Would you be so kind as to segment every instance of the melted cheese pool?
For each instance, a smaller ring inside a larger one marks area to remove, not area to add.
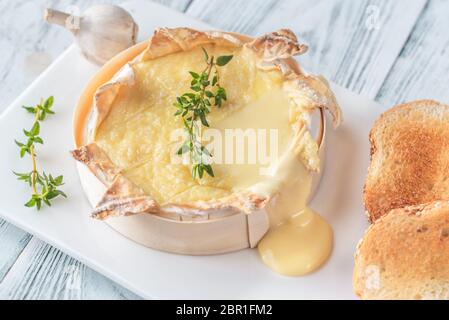
[[[313,272],[326,262],[332,250],[333,234],[331,226],[321,217],[309,208],[305,207],[302,211],[298,212],[292,216],[282,224],[271,229],[264,237],[258,245],[258,250],[263,262],[273,270],[278,273],[289,276],[301,276]]]
[[[108,155],[113,163],[122,169],[125,176],[153,197],[162,205],[168,203],[183,203],[201,200],[205,201],[222,198],[242,189],[251,188],[255,193],[277,195],[266,207],[270,218],[271,229],[259,245],[259,251],[264,262],[275,271],[289,275],[300,275],[313,271],[326,261],[332,246],[332,232],[330,226],[321,218],[306,207],[311,187],[311,176],[300,161],[297,152],[291,147],[293,133],[292,124],[297,122],[298,111],[282,90],[283,79],[279,71],[262,71],[257,68],[251,50],[228,48],[208,45],[204,48],[212,55],[234,55],[232,61],[225,67],[220,69],[220,82],[227,92],[228,100],[220,109],[212,107],[208,119],[212,129],[218,130],[225,137],[227,130],[263,129],[276,131],[276,156],[265,164],[258,156],[253,164],[213,163],[215,178],[207,176],[200,180],[192,179],[190,164],[174,163],[173,158],[177,145],[172,138],[173,132],[183,127],[180,118],[174,116],[175,108],[173,104],[177,96],[189,91],[190,83],[189,71],[200,71],[205,67],[201,47],[187,52],[176,53],[154,60],[136,63],[132,66],[135,76],[134,86],[121,89],[109,113],[98,129],[95,141]],[[249,155],[248,148],[260,149],[260,145],[247,143],[243,150]],[[230,151],[222,148],[221,152],[225,157]],[[214,155],[220,150],[211,150]],[[234,149],[236,157],[240,153]]]
[[[273,270],[278,273],[289,276],[301,276],[315,271],[326,262],[332,251],[333,237],[332,227],[321,217],[307,206],[308,199],[312,188],[312,177],[302,164],[291,146],[289,152],[285,153],[273,167],[271,173],[272,178],[254,186],[253,191],[257,193],[275,195],[266,208],[270,219],[270,229],[258,245],[258,251],[264,263]]]

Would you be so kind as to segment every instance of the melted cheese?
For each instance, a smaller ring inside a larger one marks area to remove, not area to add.
[[[289,276],[299,276],[307,274],[314,271],[320,267],[328,258],[332,249],[332,229],[326,221],[310,209],[307,207],[293,215],[282,224],[271,229],[264,237],[258,246],[259,253],[264,263],[277,273]]]
[[[215,129],[218,129],[224,139],[228,142],[232,136],[231,142],[237,142],[240,138],[240,143],[231,143],[229,147],[225,146],[219,150],[214,150],[212,153],[216,155],[217,151],[221,154],[223,159],[230,155],[228,160],[233,160],[220,163],[214,164],[214,170],[222,176],[227,176],[233,184],[234,188],[242,189],[247,188],[265,179],[265,174],[263,169],[267,169],[277,161],[279,156],[286,152],[292,137],[293,132],[289,123],[288,109],[289,103],[284,94],[281,90],[277,89],[264,94],[257,100],[235,111],[229,116],[218,122],[213,125]],[[248,139],[244,136],[238,138],[234,136],[227,135],[227,132],[247,134]],[[269,159],[270,153],[272,162]],[[272,135],[270,138],[270,131]]]
[[[297,276],[309,273],[319,268],[328,258],[332,249],[332,227],[323,219],[306,206],[312,186],[312,179],[310,174],[298,159],[297,151],[292,144],[289,149],[272,169],[271,177],[251,188],[256,193],[274,195],[274,199],[267,205],[267,210],[270,220],[270,229],[258,245],[259,254],[266,265],[278,273],[291,276]]]
[[[206,177],[200,180],[191,179],[190,165],[172,163],[172,158],[177,146],[171,136],[173,131],[183,127],[180,118],[173,115],[175,111],[173,104],[177,96],[190,90],[190,70],[198,71],[204,68],[203,51],[199,48],[191,51],[173,54],[155,60],[137,63],[133,67],[135,74],[135,85],[121,90],[108,115],[97,131],[96,141],[116,165],[123,169],[126,176],[162,204],[216,199],[230,194],[234,191],[248,186],[262,179],[259,173],[259,161],[255,164],[213,164],[215,178]],[[228,99],[221,109],[212,106],[208,119],[211,126],[224,134],[225,129],[246,128],[279,129],[279,149],[285,149],[292,132],[289,124],[290,102],[281,91],[282,79],[280,72],[264,72],[259,70],[253,61],[252,52],[246,49],[234,49],[211,46],[206,46],[210,55],[234,54],[234,59],[225,67],[220,69],[220,81],[222,86],[226,88]]]
[[[126,177],[142,188],[160,203],[183,203],[200,200],[205,201],[224,197],[237,190],[250,188],[255,193],[274,197],[267,206],[271,228],[258,247],[262,260],[272,269],[285,275],[300,275],[313,271],[325,262],[330,253],[332,245],[332,230],[326,222],[306,206],[312,183],[311,175],[299,158],[313,159],[312,154],[316,154],[316,145],[308,132],[303,138],[304,142],[299,149],[292,138],[294,125],[303,116],[298,107],[293,105],[281,89],[282,81],[280,71],[266,72],[258,70],[249,50],[206,46],[210,55],[234,54],[234,58],[226,67],[220,69],[221,85],[226,88],[228,100],[220,109],[213,107],[208,117],[211,128],[216,129],[225,137],[228,129],[254,129],[277,130],[277,151],[280,156],[268,165],[256,156],[256,162],[249,164],[213,163],[215,178],[205,177],[198,181],[191,177],[190,164],[173,163],[172,158],[176,146],[172,140],[172,132],[183,127],[180,118],[173,115],[175,110],[173,103],[178,95],[189,90],[189,70],[199,71],[204,68],[203,54],[201,49],[173,54],[151,61],[134,64],[135,85],[121,90],[114,103],[110,112],[97,131],[96,142],[123,171]],[[247,143],[243,152],[252,147],[258,150],[259,145],[252,146]],[[261,175],[261,167],[270,169]],[[221,154],[225,157],[227,150],[222,149]],[[311,163],[310,167],[316,167],[317,163]],[[218,150],[211,150],[215,155]]]

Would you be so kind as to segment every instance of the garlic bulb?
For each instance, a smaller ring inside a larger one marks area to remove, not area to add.
[[[59,11],[51,9],[46,9],[44,19],[49,23],[61,25],[73,33],[77,43],[85,57],[90,61],[101,65],[120,52],[135,44],[138,31],[138,27],[130,14],[124,9],[120,7],[112,5],[95,5],[86,10],[82,16],[75,16]]]

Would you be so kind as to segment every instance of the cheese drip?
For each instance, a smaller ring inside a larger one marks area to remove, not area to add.
[[[277,194],[268,205],[267,210],[270,220],[270,229],[258,245],[258,251],[264,263],[277,273],[289,276],[299,276],[307,274],[316,270],[326,262],[332,250],[333,234],[331,226],[322,218],[307,206],[307,202],[312,186],[312,179],[310,174],[298,160],[294,152],[287,152],[273,169],[272,178],[254,187],[253,191],[262,194]]]
[[[95,141],[108,155],[115,165],[121,168],[125,176],[151,196],[160,204],[205,201],[223,198],[237,191],[249,189],[258,194],[276,197],[267,206],[271,227],[258,248],[263,261],[276,272],[288,275],[303,275],[316,269],[325,262],[330,253],[332,245],[332,229],[326,222],[306,206],[312,183],[312,177],[299,159],[313,159],[317,146],[309,134],[300,155],[291,137],[293,133],[292,126],[301,119],[302,108],[293,104],[282,89],[283,81],[282,74],[277,71],[261,71],[257,67],[251,50],[205,45],[210,55],[232,54],[235,58],[224,68],[220,69],[220,83],[227,90],[228,100],[222,108],[212,108],[208,118],[211,128],[219,131],[224,138],[226,129],[277,129],[279,157],[273,165],[261,163],[259,156],[254,164],[213,163],[215,178],[206,176],[199,181],[192,178],[189,165],[171,162],[177,148],[171,137],[173,131],[183,127],[181,120],[173,116],[174,110],[173,103],[178,95],[189,90],[190,82],[188,71],[204,69],[204,55],[201,48],[173,54],[157,59],[134,64],[135,85],[120,90],[107,117],[98,129]],[[247,154],[251,144],[247,143],[243,152]],[[267,167],[271,170],[267,174],[260,174]],[[211,150],[214,155],[218,150]],[[226,157],[226,150],[221,151]]]

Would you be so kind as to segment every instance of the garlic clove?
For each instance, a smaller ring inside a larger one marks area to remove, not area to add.
[[[97,64],[102,65],[117,54],[135,44],[138,32],[138,27],[131,15],[124,9],[120,7],[112,5],[95,5],[86,10],[81,17],[71,16],[65,13],[50,9],[46,9],[45,19],[47,22],[57,24],[63,26],[74,34],[76,42],[84,55],[88,60]]]

